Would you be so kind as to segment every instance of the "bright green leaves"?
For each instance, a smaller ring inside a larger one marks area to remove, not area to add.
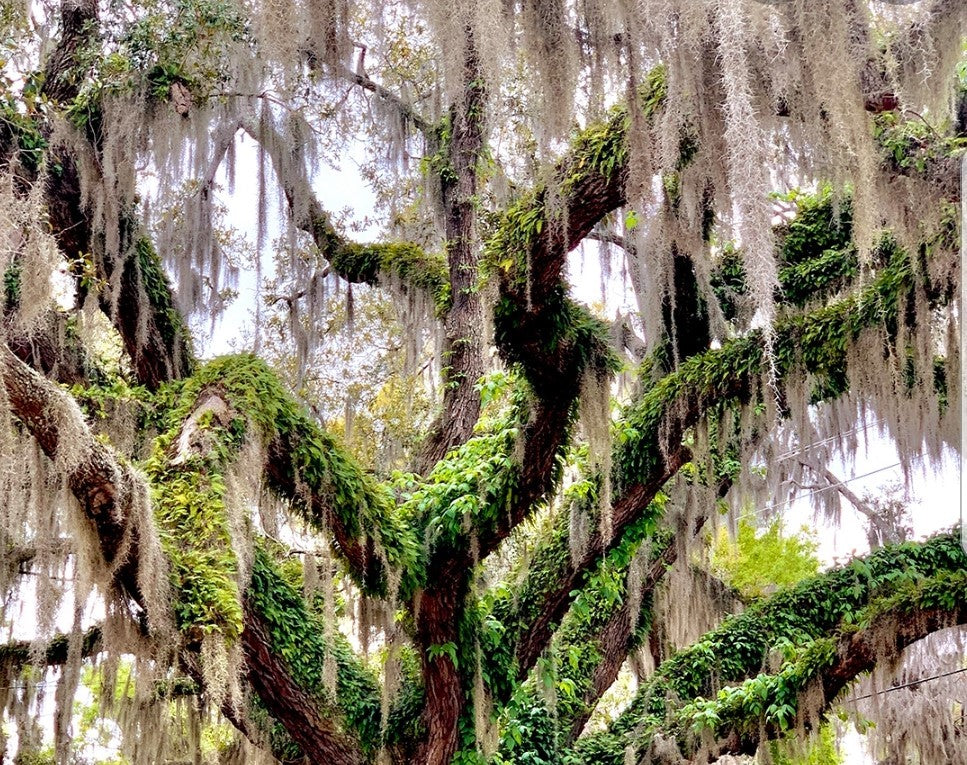
[[[163,548],[171,564],[171,580],[176,596],[173,606],[179,628],[193,641],[217,632],[230,641],[236,640],[242,631],[242,610],[238,578],[239,566],[229,509],[226,504],[227,490],[224,475],[237,455],[241,437],[235,418],[225,422],[205,409],[201,397],[205,389],[188,382],[178,406],[168,415],[171,426],[157,438],[144,468],[150,483],[152,503]],[[194,448],[185,448],[183,433],[197,432]]]
[[[760,533],[751,522],[739,519],[736,540],[730,540],[726,528],[721,528],[712,546],[710,563],[713,571],[747,598],[761,597],[774,586],[792,586],[808,576],[814,575],[818,572],[819,562],[815,555],[817,545],[814,540],[799,534],[788,536],[784,535],[781,521],[777,519]]]
[[[0,146],[16,145],[18,157],[25,168],[35,174],[40,168],[48,147],[48,142],[39,125],[39,120],[30,114],[25,114],[20,110],[12,94],[5,92],[0,96]]]
[[[375,676],[359,662],[348,642],[334,625],[329,629],[324,628],[320,616],[309,611],[300,591],[283,577],[268,552],[259,545],[256,549],[248,598],[252,606],[269,631],[273,652],[281,656],[295,679],[305,690],[337,708],[348,728],[353,731],[361,745],[370,753],[379,747],[381,724],[379,688]],[[336,664],[335,696],[324,681],[324,667],[331,662]]]
[[[457,647],[455,643],[451,642],[447,642],[442,644],[432,644],[428,646],[427,652],[428,656],[431,661],[439,660],[443,657],[449,658],[453,664],[455,668],[459,669],[460,664],[457,652]]]
[[[747,732],[759,731],[763,725],[774,727],[777,731],[789,731],[797,719],[799,695],[811,679],[833,664],[836,653],[836,641],[831,638],[821,638],[810,643],[798,660],[788,662],[775,674],[760,674],[737,685],[721,689],[713,699],[699,698],[682,707],[677,714],[678,724],[683,729],[698,734],[708,731],[716,736],[734,728]]]
[[[501,375],[497,378],[487,378],[479,385],[484,403],[484,411],[474,436],[445,456],[402,505],[401,514],[425,524],[425,544],[429,550],[463,544],[473,534],[486,533],[510,508],[520,476],[521,466],[516,455],[520,432],[530,414],[530,404],[523,385],[517,380],[509,380]]]
[[[438,316],[442,316],[449,310],[452,300],[446,262],[443,257],[426,253],[417,245],[406,243],[364,244],[334,242],[331,251],[324,253],[335,271],[351,282],[377,283],[380,276],[394,278],[407,285],[421,289],[432,299]]]
[[[898,114],[891,111],[877,115],[875,135],[888,161],[901,172],[911,170],[921,173],[925,172],[932,163],[949,157],[958,156],[967,151],[967,137],[944,135],[922,118],[916,119],[904,119]]]
[[[775,229],[778,242],[777,262],[781,293],[776,298],[787,304],[799,307],[822,300],[850,283],[859,273],[858,257],[852,243],[852,202],[848,196],[836,197],[828,187],[815,194],[792,192],[781,197],[782,201],[796,204],[795,218]],[[728,243],[720,255],[711,279],[712,288],[728,320],[735,319],[739,315],[740,302],[748,292],[741,252]]]
[[[163,467],[163,457],[159,454],[148,463],[147,470],[151,483],[151,496],[163,548],[171,564],[171,578],[177,596],[173,605],[177,624],[193,640],[213,632],[219,632],[231,641],[237,639],[242,630],[242,612],[237,581],[238,561],[233,549],[225,498],[225,484],[214,461],[204,460],[189,466]]]
[[[848,252],[852,243],[852,200],[848,197],[837,198],[828,187],[815,194],[796,192],[785,195],[784,200],[795,203],[797,212],[792,220],[776,229],[780,245],[778,259],[783,266],[802,265],[821,257],[829,251]]]

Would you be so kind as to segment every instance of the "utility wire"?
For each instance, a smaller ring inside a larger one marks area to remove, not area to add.
[[[820,493],[831,490],[843,485],[901,466],[902,463],[898,462],[870,471],[864,474],[854,476],[811,491],[806,494],[794,496],[787,499],[782,502],[772,504],[758,510],[738,516],[741,519],[752,517],[759,517],[770,511],[784,506],[798,500],[806,499]]]
[[[804,453],[816,447],[839,440],[848,436],[863,432],[875,426],[881,426],[884,424],[879,420],[875,420],[866,423],[862,426],[851,429],[844,432],[832,435],[818,441],[799,447],[792,448],[786,452],[775,457],[776,460],[781,460]]]
[[[967,667],[958,669],[901,684],[870,693],[862,696],[846,699],[844,703],[854,702],[867,699],[890,692],[920,685],[927,682],[967,672]]]
[[[962,668],[922,678],[860,696],[846,699],[841,703],[850,703],[868,699],[891,692],[921,685],[936,680],[960,674],[967,672],[967,667]],[[25,690],[28,686],[18,685],[12,686],[0,686],[0,690]],[[34,688],[42,687],[47,685],[48,681],[42,681],[34,684]]]

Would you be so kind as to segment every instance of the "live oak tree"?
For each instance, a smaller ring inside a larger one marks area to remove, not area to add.
[[[219,714],[238,729],[237,757],[336,763],[608,763],[704,761],[766,749],[767,740],[808,738],[858,676],[898,664],[914,645],[967,620],[966,558],[954,534],[888,547],[755,602],[735,617],[736,599],[694,556],[724,499],[787,479],[779,451],[816,443],[848,447],[872,419],[908,460],[940,453],[958,437],[959,156],[966,146],[963,47],[967,8],[960,0],[868,7],[864,0],[642,0],[361,1],[63,0],[60,5],[3,3],[2,193],[2,585],[6,620],[20,592],[33,603],[35,639],[2,647],[4,708],[25,763],[37,738],[44,678],[52,680],[56,758],[69,762],[72,702],[84,667],[95,661],[105,690],[130,674],[134,686],[102,697],[118,719],[125,756],[147,762],[187,756],[170,714],[176,700],[196,731],[204,715]],[[352,291],[378,290],[397,310],[405,374],[418,381],[420,364],[439,376],[438,410],[417,447],[399,446],[359,463],[306,407],[334,293],[353,302]],[[205,361],[195,354],[190,323],[216,309],[239,267],[251,262],[261,334],[272,317],[295,354],[282,378],[252,353]],[[617,255],[639,311],[609,325],[575,298],[565,276],[569,253],[588,239],[605,264]],[[376,241],[358,241],[315,194],[329,164],[351,155],[374,187],[382,228]],[[952,763],[965,752],[950,702],[923,715],[889,718],[894,750]],[[214,218],[221,180],[254,209],[258,252],[281,230],[281,260],[234,258]],[[627,660],[646,654],[660,663],[643,677],[633,702],[603,730],[585,730],[590,715]],[[114,342],[122,360],[106,363],[103,348]]]

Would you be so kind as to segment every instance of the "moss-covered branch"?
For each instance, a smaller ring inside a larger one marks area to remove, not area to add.
[[[651,623],[654,589],[678,554],[669,530],[650,535],[651,523],[644,522],[628,530],[624,539],[588,578],[546,650],[526,682],[515,690],[509,680],[492,688],[498,700],[508,700],[500,753],[510,763],[523,754],[544,749],[558,753],[578,737],[600,696],[611,686],[627,656],[647,637]],[[510,592],[500,591],[491,607],[491,620],[501,625],[500,640],[485,646],[490,676],[511,676],[516,667],[519,682],[528,676],[530,658],[513,656],[513,648],[525,625],[519,622],[502,623],[501,618],[528,618],[513,611]],[[651,536],[648,552],[643,554],[642,543]],[[545,697],[553,696],[553,715]]]
[[[279,137],[273,134],[269,126],[242,122],[243,129],[262,145],[271,161],[288,204],[293,223],[311,236],[321,255],[328,260],[333,271],[349,282],[372,284],[396,284],[424,295],[439,315],[445,314],[452,302],[446,261],[443,256],[426,253],[419,246],[409,243],[376,243],[364,244],[351,242],[338,232],[316,196],[304,167],[288,160]]]
[[[390,577],[411,589],[420,574],[418,559],[419,545],[409,524],[401,516],[388,489],[374,483],[336,441],[304,411],[265,363],[250,354],[218,358],[200,369],[188,380],[173,387],[175,402],[167,418],[169,442],[202,396],[213,390],[236,413],[211,434],[222,440],[223,456],[236,455],[245,440],[252,440],[266,449],[265,471],[271,487],[292,505],[313,528],[334,534],[336,548],[361,586],[369,592],[386,594]]]
[[[949,570],[919,582],[908,583],[894,594],[874,601],[857,615],[856,620],[841,627],[831,636],[816,639],[799,650],[773,674],[761,674],[739,685],[723,688],[711,699],[698,698],[682,707],[660,733],[665,741],[674,740],[685,756],[714,758],[725,754],[753,754],[763,741],[776,739],[794,730],[810,730],[819,727],[830,704],[860,675],[874,669],[877,664],[895,662],[904,648],[934,632],[967,622],[967,572]]]
[[[233,367],[231,359],[205,366],[195,377],[160,395],[172,397],[166,420],[168,427],[159,438],[149,471],[155,480],[161,524],[169,520],[167,549],[172,558],[181,625],[193,639],[217,629],[228,638],[240,635],[249,660],[248,674],[267,702],[281,702],[283,692],[291,692],[286,721],[305,753],[313,759],[353,765],[366,760],[355,740],[324,714],[310,682],[304,689],[306,665],[289,668],[283,650],[278,657],[269,647],[273,639],[304,650],[319,641],[314,620],[305,617],[305,605],[294,599],[293,591],[256,560],[252,593],[241,613],[233,571],[238,563],[227,543],[223,473],[235,457],[250,425],[265,426],[265,419],[282,411],[291,399],[257,399],[268,391],[241,385],[243,378],[231,376],[230,370],[245,374],[247,357]],[[149,578],[165,574],[155,569],[141,571],[142,558],[150,544],[151,522],[145,519],[141,478],[89,432],[75,406],[58,387],[30,369],[5,347],[0,348],[3,380],[9,405],[51,459],[58,459],[61,450],[68,450],[67,484],[96,531],[103,558],[112,568],[116,582],[133,600],[148,607],[148,626],[166,623],[166,616],[150,609],[167,609],[170,604],[156,600],[165,589]],[[355,663],[344,645],[337,658],[345,665],[340,682],[347,698],[355,692],[360,705],[355,713],[346,706],[346,724],[371,734],[373,682]],[[227,562],[228,576],[217,567]],[[275,596],[275,612],[268,597]]]
[[[243,641],[249,660],[249,677],[269,711],[285,728],[291,740],[274,738],[274,754],[284,761],[294,760],[304,753],[312,753],[313,760],[327,753],[338,763],[361,762],[370,759],[379,746],[381,731],[380,695],[376,677],[362,665],[336,625],[324,625],[321,617],[309,610],[296,582],[286,578],[283,569],[273,561],[267,549],[261,546],[256,549],[251,582],[245,598],[246,626]],[[319,725],[306,726],[302,711],[317,716]],[[326,687],[325,668],[331,664],[334,668],[332,687]],[[284,668],[281,678],[274,678],[276,664]],[[304,750],[291,748],[293,742]]]
[[[94,656],[102,650],[102,629],[98,626],[94,626],[77,635],[58,634],[48,641],[41,660],[45,666],[57,666],[67,664],[72,641],[77,639],[79,646],[79,654],[83,658]],[[10,670],[31,664],[37,657],[31,654],[34,644],[30,641],[13,641],[0,646],[0,669],[7,677]]]
[[[526,674],[549,643],[555,625],[561,622],[588,571],[592,571],[607,552],[620,543],[627,529],[646,523],[656,530],[663,505],[653,501],[661,487],[689,458],[683,440],[686,430],[718,407],[750,404],[758,399],[765,371],[764,338],[754,333],[684,361],[675,371],[652,384],[615,427],[613,483],[616,497],[612,511],[613,540],[606,543],[598,529],[592,530],[581,555],[576,558],[570,552],[568,518],[560,518],[551,534],[533,552],[528,573],[518,588],[511,613],[502,613],[498,620],[510,626],[508,636],[517,660],[517,672]],[[841,394],[847,386],[846,353],[864,332],[882,329],[886,337],[895,337],[899,311],[914,281],[912,265],[889,241],[883,245],[890,262],[862,292],[814,311],[783,320],[777,326],[773,349],[779,381],[805,371],[824,384],[819,389],[824,397]]]
[[[622,763],[627,746],[644,752],[655,733],[667,733],[666,722],[681,705],[694,699],[714,697],[721,685],[751,678],[761,672],[772,651],[787,651],[809,657],[807,647],[835,631],[841,623],[854,623],[863,618],[864,610],[873,603],[888,604],[905,597],[906,588],[919,588],[922,581],[937,582],[921,590],[937,598],[944,590],[941,584],[952,574],[962,577],[967,558],[956,535],[942,535],[923,543],[911,543],[880,549],[839,569],[815,577],[750,607],[745,613],[730,618],[692,646],[665,662],[639,691],[632,705],[614,722],[607,733],[594,735],[577,743],[571,762]],[[940,605],[954,613],[957,603]],[[787,722],[795,719],[795,708],[790,718],[787,713]]]

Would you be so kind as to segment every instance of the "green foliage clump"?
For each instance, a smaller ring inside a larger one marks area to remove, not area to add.
[[[20,297],[22,285],[22,266],[18,260],[12,260],[8,265],[3,274],[3,290],[2,313],[6,314],[16,309],[20,302]]]
[[[514,374],[494,373],[477,384],[484,410],[472,437],[449,453],[433,467],[432,471],[408,493],[401,505],[401,513],[424,529],[425,543],[429,551],[465,546],[471,534],[485,535],[491,532],[500,518],[506,515],[514,498],[522,468],[515,454],[521,431],[530,416],[531,406],[526,387]]]
[[[172,453],[185,420],[198,399],[188,391],[180,404],[169,417],[176,423],[157,438],[144,468],[150,482],[152,504],[163,548],[171,564],[171,578],[176,594],[174,609],[178,625],[193,641],[216,631],[232,641],[240,637],[243,617],[238,581],[238,560],[233,547],[224,473],[241,442],[245,427],[244,419],[236,418],[226,427],[212,421],[211,412],[204,414],[197,425],[211,437],[210,449],[185,456]]]
[[[40,121],[36,118],[36,114],[24,113],[18,106],[14,95],[8,91],[10,81],[0,75],[0,80],[4,85],[4,91],[0,98],[0,149],[14,152],[24,168],[31,173],[37,173],[43,163],[48,147],[48,140],[40,128]]]
[[[816,194],[796,193],[787,197],[796,203],[796,217],[776,231],[780,243],[778,255],[781,296],[785,302],[799,307],[833,293],[845,286],[859,274],[858,256],[852,242],[852,202],[849,197],[839,198],[828,187]]]
[[[776,233],[779,243],[778,260],[782,266],[796,266],[805,264],[820,258],[829,251],[843,252],[849,250],[852,244],[853,225],[852,220],[852,199],[847,196],[838,197],[828,186],[816,193],[791,192],[785,199],[796,204],[795,218],[778,227]]]
[[[309,611],[298,586],[286,580],[265,546],[256,546],[251,580],[247,594],[248,601],[268,630],[274,654],[280,656],[301,687],[338,710],[346,727],[353,733],[368,755],[380,747],[381,731],[380,695],[376,676],[357,659],[351,646],[335,625],[324,628],[321,617]],[[335,696],[325,686],[323,672],[327,659],[335,662],[337,668]]]
[[[898,171],[925,173],[937,161],[961,155],[967,151],[967,136],[943,134],[922,118],[914,119],[904,119],[896,113],[886,112],[877,116],[875,127],[875,136],[881,147],[886,160]]]
[[[776,765],[845,765],[837,746],[835,730],[831,724],[823,724],[819,729],[815,736],[806,742],[805,747],[801,741],[786,739],[772,742],[770,749],[772,761]]]
[[[780,285],[776,298],[782,303],[800,307],[828,296],[848,285],[859,274],[859,262],[852,240],[852,204],[850,196],[838,196],[827,186],[815,194],[796,191],[784,196],[784,201],[795,203],[796,213],[792,220],[776,228],[778,277]],[[729,242],[723,249],[712,275],[711,286],[727,320],[736,319],[739,313],[739,304],[748,290],[741,252]]]
[[[376,284],[381,275],[397,278],[402,284],[421,289],[432,298],[438,316],[443,316],[450,307],[452,299],[446,263],[442,257],[428,254],[415,244],[406,243],[360,244],[334,241],[331,250],[325,254],[335,271],[351,282],[363,282],[371,285]]]
[[[157,419],[163,416],[163,399],[157,399],[144,386],[134,385],[120,375],[108,375],[99,370],[94,370],[86,383],[71,385],[70,392],[88,418],[94,421],[107,419],[115,412],[122,409],[134,410],[139,435],[156,424]]]
[[[515,299],[506,296],[499,299],[494,310],[495,342],[506,360],[519,368],[528,382],[538,393],[564,396],[577,394],[576,383],[584,373],[593,373],[602,379],[620,369],[620,362],[612,347],[609,326],[594,316],[583,306],[567,297],[563,288],[558,288],[553,291],[539,316],[524,316],[526,309]],[[556,369],[548,373],[546,361],[549,357],[555,359]],[[522,324],[528,322],[524,330],[527,339],[522,342]]]
[[[735,540],[731,540],[726,529],[722,528],[713,543],[710,559],[712,569],[722,579],[736,589],[747,599],[761,597],[776,588],[789,587],[818,572],[819,562],[816,556],[817,543],[802,533],[790,536],[784,535],[781,519],[776,519],[760,533],[750,521],[740,519]]]
[[[192,465],[192,472],[176,469],[154,469],[154,462],[148,462],[148,474],[152,482],[152,501],[163,547],[171,563],[171,575],[178,595],[173,606],[179,627],[195,640],[207,633],[218,631],[231,640],[237,639],[242,630],[242,612],[237,582],[238,560],[233,549],[225,501],[226,486],[223,477],[216,472],[218,465]]]

